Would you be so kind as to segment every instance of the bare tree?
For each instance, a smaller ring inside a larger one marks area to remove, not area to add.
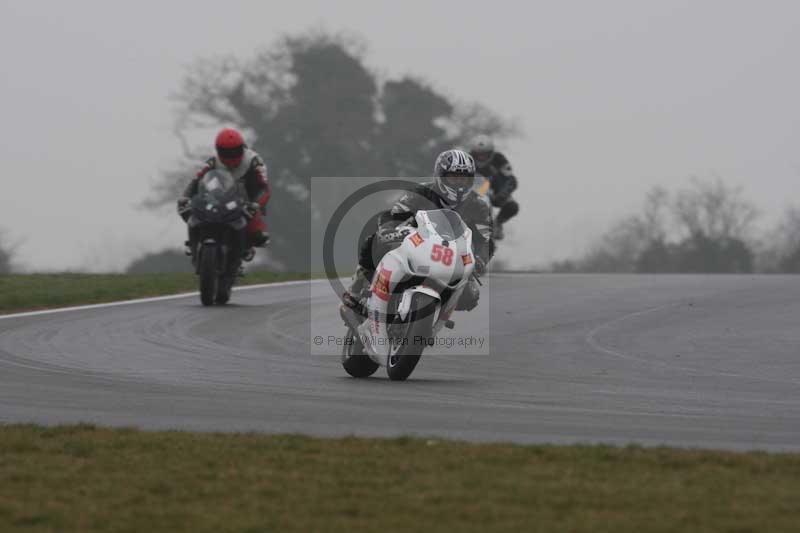
[[[201,59],[190,68],[175,98],[179,110],[174,129],[183,146],[183,158],[155,184],[152,195],[143,204],[153,209],[173,203],[192,174],[192,169],[205,155],[190,140],[200,133],[207,139],[221,124],[232,124],[244,129],[249,143],[267,160],[274,197],[267,210],[272,230],[271,257],[293,271],[310,268],[309,236],[320,223],[319,214],[338,202],[340,187],[336,180],[315,180],[313,197],[311,193],[311,177],[402,177],[430,175],[436,153],[480,131],[507,137],[518,130],[483,105],[457,103],[433,90],[428,84],[412,77],[384,81],[365,65],[363,42],[345,35],[316,32],[283,38],[245,62],[231,57]]]
[[[450,120],[452,137],[455,142],[465,146],[478,134],[488,135],[496,140],[516,138],[522,136],[522,127],[517,121],[504,119],[482,103],[470,102],[455,104],[454,112]]]
[[[800,248],[800,207],[789,207],[786,211],[780,224],[777,230],[782,250],[789,253]]]
[[[601,237],[600,241],[579,263],[578,270],[593,272],[635,272],[639,256],[654,242],[663,242],[669,230],[668,223],[669,193],[661,187],[655,187],[647,193],[641,214],[632,215],[616,223]]]
[[[737,239],[744,240],[749,236],[759,212],[752,203],[744,199],[741,188],[728,186],[718,177],[711,181],[703,181],[695,178],[689,187],[678,192],[673,207],[673,214],[679,230],[687,237],[702,235],[710,239]]]
[[[800,207],[791,207],[786,210],[777,226],[770,233],[759,257],[760,269],[766,272],[781,272],[800,273]]]
[[[672,194],[659,186],[648,192],[641,213],[630,216],[615,224],[581,261],[564,264],[580,271],[601,272],[752,272],[754,262],[754,255],[747,241],[758,213],[755,207],[743,197],[741,189],[728,186],[718,178],[712,181],[693,180],[690,186]]]
[[[651,189],[646,195],[645,202],[639,221],[641,228],[641,238],[648,242],[657,241],[662,241],[666,239],[669,231],[669,209],[670,195],[668,191],[662,187],[656,186]]]

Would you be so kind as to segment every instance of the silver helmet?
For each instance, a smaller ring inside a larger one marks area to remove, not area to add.
[[[434,167],[434,173],[435,185],[440,195],[451,205],[460,203],[469,190],[473,187],[476,169],[474,160],[470,154],[460,149],[453,149],[442,152],[437,158]]]

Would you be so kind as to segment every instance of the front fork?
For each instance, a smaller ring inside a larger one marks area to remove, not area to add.
[[[205,239],[201,244],[200,242],[194,252],[193,261],[195,268],[195,273],[200,274],[199,270],[201,261],[199,261],[201,253],[212,253],[216,254],[217,275],[223,275],[228,269],[229,252],[227,246],[223,244],[219,245],[215,239]]]

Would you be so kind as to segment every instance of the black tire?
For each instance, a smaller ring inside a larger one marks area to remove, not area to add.
[[[345,338],[345,344],[342,355],[342,365],[346,372],[353,377],[358,378],[365,378],[370,376],[376,372],[380,365],[376,363],[365,353],[363,345],[356,332],[352,328],[348,328]]]
[[[438,300],[424,293],[415,293],[412,298],[411,307],[405,322],[391,326],[395,328],[400,327],[404,328],[403,333],[397,336],[397,342],[392,346],[393,351],[387,359],[387,374],[392,381],[402,381],[408,378],[418,363],[424,349],[427,345],[427,340],[431,335],[433,330],[434,310]]]
[[[216,296],[215,303],[219,305],[224,305],[228,303],[231,297],[232,289],[234,281],[232,277],[228,276],[223,276],[220,280],[218,286]]]
[[[203,245],[200,250],[199,278],[201,302],[205,306],[212,306],[216,297],[218,286],[218,277],[216,245]]]

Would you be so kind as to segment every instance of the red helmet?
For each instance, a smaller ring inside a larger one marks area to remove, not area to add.
[[[238,167],[242,162],[244,155],[245,144],[242,136],[237,130],[230,128],[224,128],[216,136],[215,144],[218,158],[226,167],[233,168]]]

